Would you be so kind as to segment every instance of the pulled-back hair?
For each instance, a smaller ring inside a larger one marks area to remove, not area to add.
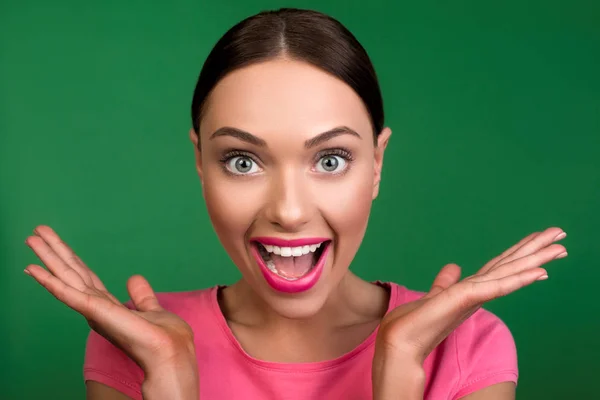
[[[316,11],[286,8],[273,11],[265,11],[243,20],[227,31],[215,45],[206,60],[199,76],[193,96],[191,113],[194,131],[199,135],[200,123],[207,98],[219,81],[232,71],[249,65],[282,57],[307,62],[327,72],[348,84],[363,101],[370,116],[375,140],[384,127],[384,114],[381,92],[374,68],[366,51],[350,31],[339,22],[331,17]]]

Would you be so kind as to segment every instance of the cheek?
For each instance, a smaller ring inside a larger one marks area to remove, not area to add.
[[[335,233],[337,242],[336,263],[343,265],[349,265],[356,253],[364,236],[368,222],[372,204],[373,178],[372,168],[365,167],[344,179],[343,183],[330,187],[325,198],[329,198],[328,205],[322,207],[324,217]]]
[[[209,216],[216,232],[227,251],[234,250],[244,245],[243,240],[246,233],[256,217],[260,204],[257,192],[248,182],[233,182],[219,171],[217,172],[207,171],[204,178],[204,197]]]
[[[300,234],[316,234],[333,233],[336,243],[336,264],[346,265],[351,262],[364,236],[370,213],[372,202],[373,178],[372,164],[362,163],[340,178],[314,180],[307,177],[303,180],[290,178],[285,182],[294,182],[300,185],[309,196],[302,196],[304,209],[309,215],[307,231]],[[216,233],[226,250],[238,265],[242,265],[245,245],[245,236],[254,223],[263,215],[262,208],[266,206],[265,199],[277,205],[279,192],[272,192],[267,181],[235,179],[223,175],[222,171],[211,168],[205,169],[204,180],[204,195],[207,209]],[[268,226],[268,221],[258,221],[259,225]]]
[[[325,215],[327,219],[336,231],[341,234],[349,231],[360,230],[367,222],[372,202],[372,180],[369,175],[368,177],[361,177],[361,179],[355,179],[349,180],[342,185],[333,185],[328,190],[329,192],[325,198],[330,199],[326,208]]]

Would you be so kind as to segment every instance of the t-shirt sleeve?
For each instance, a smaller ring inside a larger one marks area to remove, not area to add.
[[[455,400],[492,385],[503,382],[513,382],[517,385],[518,373],[518,367],[516,346],[511,332],[501,319],[488,311],[480,309],[455,330],[454,335],[456,346],[458,369],[460,375],[459,382],[454,394],[451,398]]]
[[[87,339],[84,364],[83,369],[84,381],[96,381],[112,388],[135,400],[143,400],[141,390],[141,386],[144,379],[144,372],[131,358],[95,331],[91,330]],[[129,308],[133,308],[130,301],[124,304]]]

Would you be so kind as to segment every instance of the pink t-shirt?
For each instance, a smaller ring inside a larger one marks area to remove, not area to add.
[[[157,294],[161,305],[185,320],[195,332],[195,343],[201,380],[200,398],[204,400],[231,399],[258,400],[293,400],[322,399],[364,400],[372,398],[371,369],[376,331],[357,347],[339,358],[322,362],[293,364],[266,362],[251,357],[242,348],[230,330],[217,302],[217,286],[209,289],[187,292]],[[480,309],[453,332],[429,355],[424,364],[426,375],[425,400],[449,400],[456,399],[493,384],[510,381],[516,383],[518,378],[516,348],[510,331],[500,319],[488,311]],[[141,389],[144,373],[133,361],[98,334],[92,331],[88,339],[84,367],[84,379],[96,381],[111,387],[136,400],[142,400]],[[390,290],[389,311],[401,304],[419,299],[423,294],[393,283],[379,283]]]

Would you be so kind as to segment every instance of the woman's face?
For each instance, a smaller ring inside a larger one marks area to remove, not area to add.
[[[344,82],[307,63],[278,59],[235,70],[218,83],[209,97],[201,123],[200,142],[201,151],[196,151],[198,170],[208,211],[216,232],[226,250],[241,272],[246,283],[279,314],[291,318],[301,318],[316,314],[342,280],[364,236],[373,199],[377,196],[384,149],[391,132],[385,128],[374,145],[372,128],[367,110],[358,95]],[[197,137],[192,130],[189,134],[196,147]]]

